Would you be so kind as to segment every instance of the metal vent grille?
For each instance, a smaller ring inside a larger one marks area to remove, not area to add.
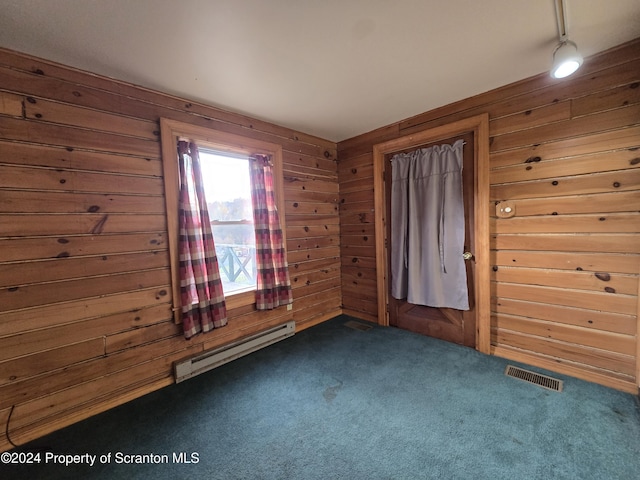
[[[370,326],[372,325],[368,325],[354,321],[348,321],[343,325],[346,326],[346,327],[361,331],[367,331],[374,327]]]
[[[505,375],[540,386],[544,388],[558,392],[562,392],[563,385],[562,381],[548,376],[528,371],[508,364],[505,371]]]

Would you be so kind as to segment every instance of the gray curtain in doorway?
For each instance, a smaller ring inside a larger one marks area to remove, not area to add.
[[[463,256],[465,231],[462,174],[464,141],[459,139],[452,145],[440,145],[395,155],[392,160],[391,227],[391,295],[398,300],[406,298],[409,303],[441,308],[445,307],[465,310],[469,309],[466,272]]]

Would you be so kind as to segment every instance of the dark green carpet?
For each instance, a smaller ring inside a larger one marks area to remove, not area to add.
[[[640,414],[636,397],[575,379],[549,374],[565,381],[564,392],[558,394],[503,375],[507,361],[477,353],[473,350],[391,328],[376,327],[363,333],[343,326],[349,317],[339,317],[279,343],[200,376],[149,395],[38,440],[17,451],[44,447],[56,454],[111,454],[111,463],[68,467],[41,464],[19,467],[0,465],[0,478],[33,479],[81,478],[200,479],[539,479],[632,479],[640,476]],[[169,457],[166,464],[114,464],[117,452],[128,455],[152,453]],[[175,464],[172,453],[197,453],[198,464]]]

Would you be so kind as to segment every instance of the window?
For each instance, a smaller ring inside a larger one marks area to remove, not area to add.
[[[182,122],[161,118],[161,134],[169,251],[170,256],[174,318],[180,323],[180,288],[178,238],[178,201],[179,179],[176,151],[177,140],[187,140],[195,142],[199,147],[206,200],[209,208],[219,268],[223,286],[227,310],[255,304],[255,242],[253,222],[248,166],[248,158],[260,154],[270,156],[273,167],[275,196],[280,218],[284,243],[286,246],[286,228],[284,214],[284,196],[282,182],[282,149],[280,145]]]
[[[255,234],[254,228],[249,171],[249,159],[245,156],[235,156],[200,147],[200,160],[205,192],[215,245],[221,279],[225,296],[241,292],[255,290],[256,286]]]

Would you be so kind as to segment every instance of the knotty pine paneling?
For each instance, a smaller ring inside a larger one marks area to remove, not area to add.
[[[525,164],[520,163],[493,170],[492,181],[494,185],[506,183],[551,179],[557,176],[563,177],[595,174],[607,171],[627,170],[638,161],[638,152],[630,149],[620,150],[588,155],[580,155],[544,161],[535,157]]]
[[[499,300],[495,299],[492,303],[493,310],[499,314],[507,314],[518,315],[526,309],[536,309],[536,320],[546,320],[557,325],[566,324],[607,332],[612,332],[627,335],[632,337],[636,330],[636,319],[634,315],[627,315],[609,312],[604,312],[578,307],[570,307],[558,305],[542,304],[536,300],[532,301],[512,299],[506,297]]]
[[[25,118],[43,120],[49,122],[86,128],[153,140],[158,140],[158,128],[156,123],[152,121],[143,121],[118,115],[108,114],[87,108],[78,107],[62,103],[28,97],[24,105]]]
[[[13,286],[0,290],[0,303],[6,311],[17,310],[38,306],[122,292],[126,292],[136,289],[143,289],[162,286],[170,283],[169,267],[164,266],[163,268],[148,270],[142,270],[133,272],[113,273],[106,276],[93,276],[56,282],[34,283],[23,286]]]
[[[490,118],[490,204],[486,206],[491,225],[492,303],[492,353],[637,393],[639,365],[638,326],[638,301],[640,262],[640,73],[640,39],[589,58],[575,75],[559,82],[543,74],[412,117],[338,143],[338,176],[340,187],[341,260],[344,311],[366,320],[378,321],[376,284],[367,280],[376,278],[375,250],[367,245],[375,245],[373,179],[371,175],[373,145],[486,112]],[[516,206],[514,218],[496,219],[495,203],[509,200]]]
[[[81,364],[76,364],[50,372],[45,375],[31,377],[21,382],[7,384],[0,387],[0,408],[10,407],[15,404],[17,410],[22,404],[40,397],[32,395],[34,389],[42,393],[42,399],[46,400],[52,393],[59,392],[63,394],[65,389],[75,387],[84,388],[93,381],[99,383],[99,379],[121,372],[126,372],[133,365],[144,364],[147,359],[160,358],[173,353],[183,352],[182,348],[198,351],[202,351],[202,344],[182,345],[176,337],[129,349],[101,358],[93,359]],[[170,372],[166,370],[166,377],[171,376]],[[157,372],[150,372],[154,376],[158,376]],[[41,425],[42,430],[47,425]],[[90,416],[91,412],[85,412]]]
[[[544,143],[554,140],[583,136],[602,131],[622,128],[635,123],[640,116],[640,105],[631,105],[618,109],[587,115],[558,122],[548,123],[542,123],[535,127],[528,129],[499,135],[492,132],[492,140],[490,148],[492,152],[502,151],[526,145],[532,145],[536,143]]]
[[[597,252],[630,254],[629,261],[636,263],[635,256],[638,252],[638,239],[636,234],[596,234],[592,233],[580,234],[546,234],[502,234],[493,237],[491,243],[493,248],[500,250],[526,250],[552,252],[566,252],[570,253],[581,252]]]
[[[339,190],[335,143],[255,119],[84,72],[0,48],[0,420],[14,442],[24,442],[172,383],[172,362],[294,318],[300,330],[341,313],[341,276],[339,222]],[[229,325],[186,342],[172,319],[166,216],[158,118],[165,117],[274,143],[283,146],[286,234],[294,296],[293,311],[254,312],[252,308],[229,308]],[[0,437],[0,451],[11,447],[4,435]],[[10,426],[5,422],[12,407]]]
[[[49,167],[56,169],[64,169],[69,172],[80,172],[88,169],[88,173],[97,172],[104,172],[123,175],[135,175],[143,177],[162,177],[162,164],[159,158],[155,159],[86,151],[52,145],[40,145],[17,143],[0,140],[0,148],[3,153],[2,163],[22,166]],[[95,183],[90,186],[94,188],[99,187]],[[125,180],[124,176],[120,180]]]
[[[82,328],[78,328],[78,322],[66,323],[42,329],[30,330],[3,338],[3,348],[0,352],[0,361],[55,348],[59,343],[59,337],[70,343],[75,343],[103,336],[109,336],[123,332],[132,332],[146,326],[157,324],[160,318],[168,321],[172,319],[171,311],[168,305],[159,305],[141,308],[134,311],[130,311],[108,315],[96,318],[82,319]]]
[[[564,270],[599,273],[604,272],[629,274],[633,275],[640,270],[640,257],[616,254],[581,253],[573,252],[560,252],[517,250],[492,250],[492,264],[496,266],[511,266],[541,268],[547,268],[557,270]]]

